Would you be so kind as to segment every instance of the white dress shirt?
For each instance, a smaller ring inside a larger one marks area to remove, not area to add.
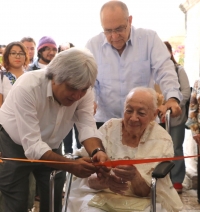
[[[60,105],[53,97],[51,80],[48,80],[45,75],[47,69],[43,69],[32,72],[27,72],[20,77],[13,86],[0,110],[0,123],[15,143],[23,146],[27,158],[34,159],[39,159],[43,154],[49,150],[58,148],[64,138],[72,128],[75,122],[78,129],[80,142],[92,137],[96,137],[101,139],[101,135],[97,130],[93,115],[93,101],[94,101],[92,89],[89,88],[86,95],[72,105],[67,107]]]

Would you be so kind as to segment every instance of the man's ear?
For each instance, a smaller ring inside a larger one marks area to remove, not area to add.
[[[132,16],[129,16],[128,19],[130,26],[132,23]]]

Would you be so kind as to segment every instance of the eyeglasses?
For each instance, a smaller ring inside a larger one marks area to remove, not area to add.
[[[25,57],[25,54],[21,52],[20,53],[12,52],[8,54],[12,55],[10,56],[14,58],[18,56],[19,57]]]
[[[50,51],[57,52],[57,49],[55,48],[51,48],[47,47],[46,46],[45,51],[50,52]]]
[[[112,29],[104,30],[104,34],[107,36],[111,36],[113,34],[111,33],[116,33],[118,35],[124,33],[127,27],[127,25],[125,26],[114,29]]]

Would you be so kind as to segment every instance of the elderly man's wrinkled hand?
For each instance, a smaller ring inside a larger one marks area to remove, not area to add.
[[[131,165],[120,165],[122,166],[117,166],[117,167],[112,169],[112,170],[115,174],[117,177],[121,178],[123,182],[130,181],[132,181],[137,174],[139,174],[139,173],[136,167]]]
[[[123,195],[124,195],[124,193],[128,188],[128,184],[127,182],[123,182],[122,178],[118,177],[115,175],[114,175],[111,173],[107,181],[108,188],[113,192],[116,193]]]
[[[99,180],[104,178],[108,178],[109,177],[111,168],[109,168],[102,166],[101,168],[100,166],[96,172],[97,176],[99,179]]]
[[[169,98],[165,104],[167,108],[167,109],[171,109],[171,117],[176,117],[180,115],[181,115],[182,111],[178,103],[174,98],[170,98],[170,100]]]

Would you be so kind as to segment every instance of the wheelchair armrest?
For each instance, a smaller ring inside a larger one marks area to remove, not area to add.
[[[156,167],[152,173],[152,177],[155,178],[164,178],[171,170],[175,165],[172,161],[166,161],[159,163]]]

